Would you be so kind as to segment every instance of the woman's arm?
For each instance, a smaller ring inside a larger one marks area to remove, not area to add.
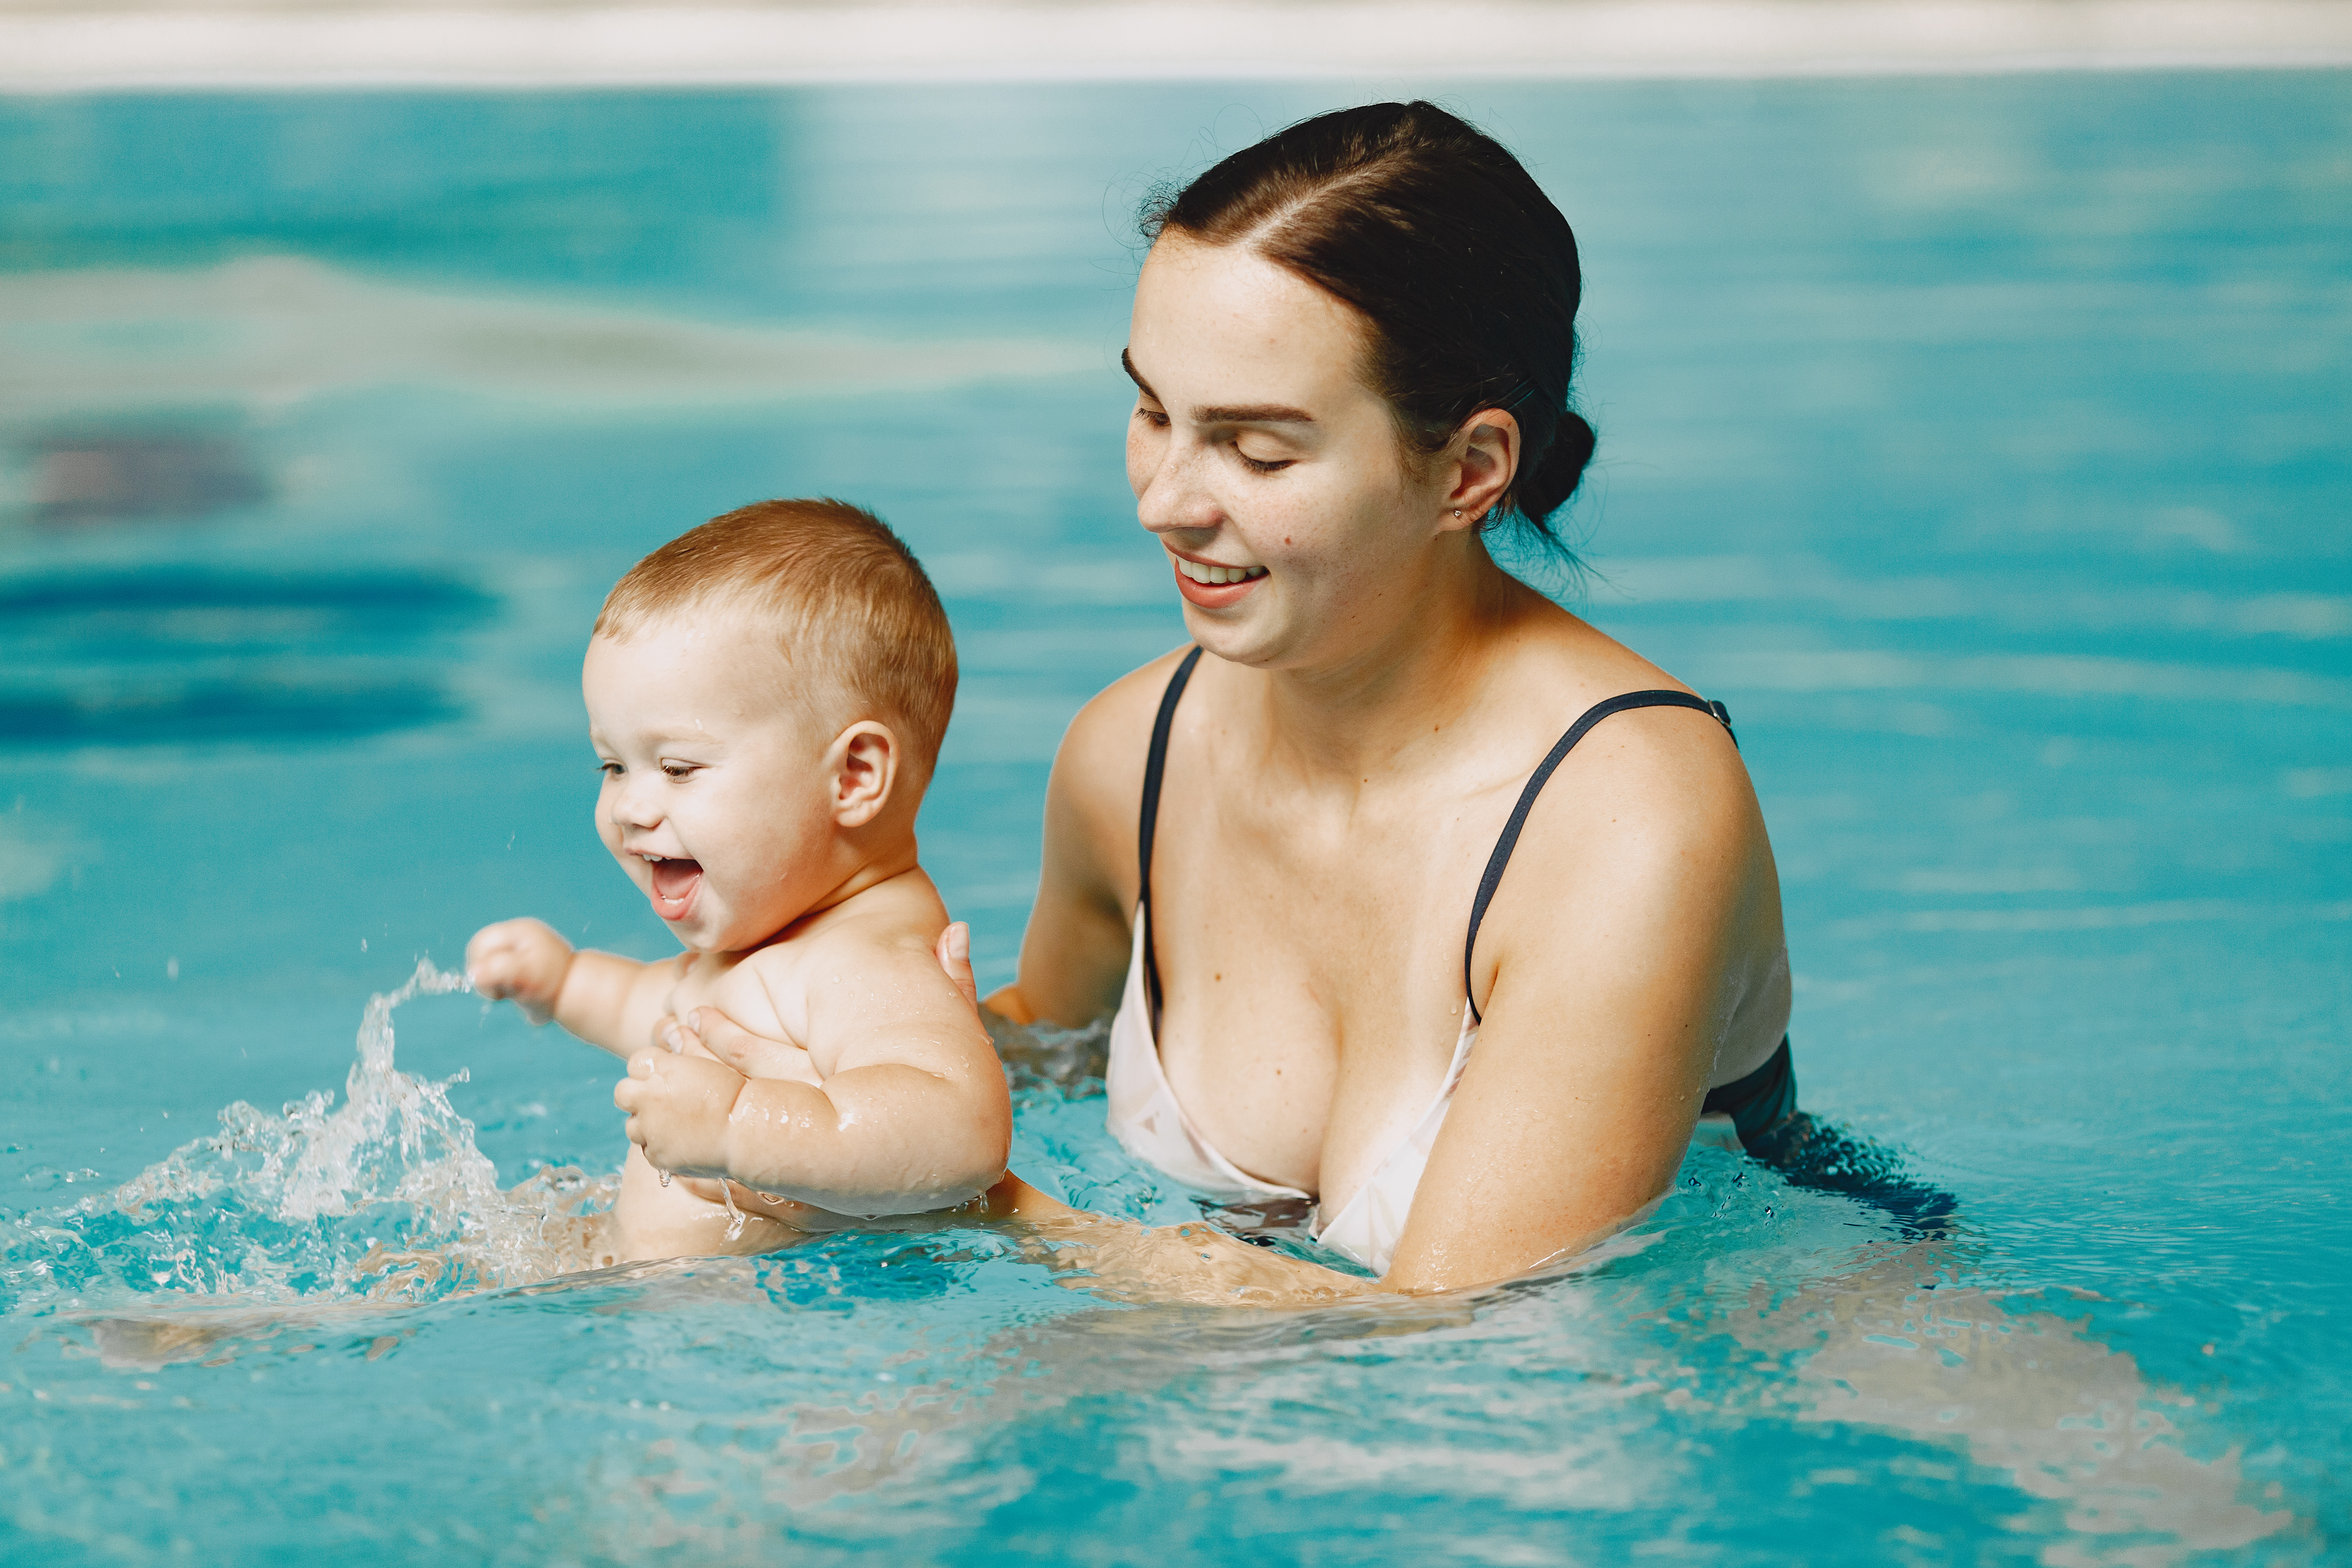
[[[1130,952],[1134,908],[1139,893],[1137,822],[1151,725],[1161,691],[1182,652],[1179,649],[1123,678],[1089,702],[1072,721],[1056,756],[1048,785],[1039,891],[1024,935],[1017,980],[986,998],[989,1008],[1016,1023],[1079,1027],[1112,1011],[1118,1004]]]
[[[1729,739],[1703,717],[1672,710],[1619,716],[1585,741],[1538,801],[1480,932],[1473,987],[1484,1013],[1477,1043],[1423,1174],[1385,1284],[1402,1291],[1456,1288],[1510,1277],[1589,1246],[1632,1221],[1671,1186],[1721,1049],[1746,1052],[1749,1035],[1778,1038],[1788,1016],[1777,885],[1760,813]]]
[[[1008,1173],[974,1209],[978,1216],[1016,1226],[1027,1237],[1031,1258],[1058,1271],[1066,1283],[1115,1300],[1135,1301],[1183,1300],[1212,1306],[1307,1307],[1377,1292],[1381,1285],[1244,1243],[1205,1222],[1151,1227],[1070,1207]]]

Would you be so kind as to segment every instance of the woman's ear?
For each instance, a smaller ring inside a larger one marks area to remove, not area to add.
[[[826,754],[833,815],[837,825],[846,828],[862,827],[880,815],[891,798],[900,752],[892,731],[874,721],[860,721],[847,727],[833,742]]]
[[[1454,437],[1455,454],[1446,470],[1453,482],[1442,500],[1441,531],[1475,526],[1502,503],[1515,478],[1521,453],[1521,431],[1514,415],[1490,407],[1475,412]]]

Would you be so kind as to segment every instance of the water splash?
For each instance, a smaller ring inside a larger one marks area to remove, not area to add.
[[[465,992],[467,982],[422,960],[404,985],[370,999],[340,1107],[331,1090],[316,1090],[272,1115],[241,1100],[221,1110],[219,1132],[184,1146],[113,1191],[20,1219],[0,1261],[0,1298],[16,1306],[46,1297],[93,1300],[161,1295],[260,1301],[362,1300],[421,1301],[467,1289],[516,1285],[592,1264],[593,1211],[610,1201],[615,1184],[552,1166],[508,1192],[476,1143],[474,1125],[451,1107],[447,1090],[467,1075],[435,1082],[394,1067],[394,1010],[416,997]]]
[[[1003,1066],[1017,1104],[1088,1098],[1104,1092],[1108,1050],[1109,1021],[1107,1017],[1072,1030],[1044,1024],[1019,1025],[989,1011],[982,1016]]]

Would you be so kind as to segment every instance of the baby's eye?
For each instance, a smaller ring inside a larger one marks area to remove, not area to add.
[[[602,776],[608,779],[620,776],[625,771],[623,764],[614,761],[604,761],[598,763],[598,772]]]
[[[665,775],[674,780],[683,779],[698,770],[698,764],[672,759],[662,759],[658,764]]]

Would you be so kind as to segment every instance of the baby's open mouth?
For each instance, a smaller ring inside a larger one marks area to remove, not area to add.
[[[666,920],[683,919],[688,911],[702,877],[702,868],[697,860],[647,856],[654,900],[657,910]]]

